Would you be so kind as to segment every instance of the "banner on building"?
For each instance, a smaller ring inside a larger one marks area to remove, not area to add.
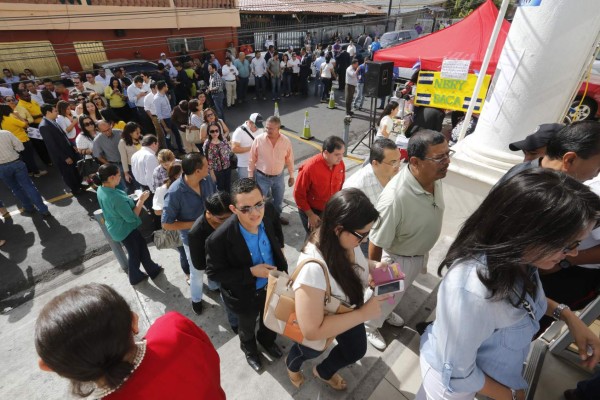
[[[421,71],[417,82],[416,89],[415,105],[422,106],[426,106],[450,110],[467,111],[476,84],[477,78],[477,74],[468,74],[467,80],[451,79],[442,78],[440,72]],[[491,75],[486,75],[481,89],[477,97],[474,112],[479,114],[483,106],[484,100],[490,83]]]

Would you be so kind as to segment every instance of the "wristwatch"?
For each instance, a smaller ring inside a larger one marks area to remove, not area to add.
[[[559,304],[554,310],[552,314],[552,316],[555,320],[559,320],[560,318],[561,313],[566,309],[570,310],[570,307],[564,304]]]
[[[568,268],[572,266],[571,262],[569,261],[565,258],[559,262],[559,266],[563,269],[564,269]]]

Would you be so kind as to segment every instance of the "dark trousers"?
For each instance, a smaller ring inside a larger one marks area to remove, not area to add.
[[[303,226],[305,230],[307,235],[311,232],[310,231],[308,224],[308,216],[303,210],[299,209],[299,213],[302,225]],[[323,212],[315,209],[312,209],[313,212],[319,216],[321,216],[322,213]]]
[[[266,87],[267,79],[264,75],[259,77],[255,75],[255,88],[257,100],[258,99],[266,97]]]
[[[366,331],[363,323],[362,323],[336,336],[337,344],[329,354],[316,368],[321,378],[327,380],[331,379],[337,371],[360,360],[366,353],[367,348]],[[286,360],[287,367],[290,371],[299,372],[304,361],[315,358],[324,352],[315,350],[299,344],[295,343],[291,348]]]
[[[165,124],[171,130],[171,134],[175,137],[176,149],[172,147],[171,137],[165,138],[167,146],[172,150],[176,150],[181,153],[185,153],[185,152],[181,137],[179,133],[179,129],[171,118],[163,120]]]
[[[579,382],[577,386],[576,392],[578,397],[583,400],[596,400],[600,394],[600,373],[596,373],[593,377],[587,380]]]
[[[80,177],[76,167],[76,163],[77,159],[73,158],[73,163],[69,165],[64,161],[62,160],[55,162],[56,167],[57,166],[65,184],[69,187],[72,192],[78,192],[81,188],[81,184],[82,178]]]
[[[263,322],[264,307],[266,299],[266,287],[255,292],[257,308],[250,312],[237,314],[238,318],[238,332],[240,339],[240,345],[245,354],[258,355],[257,340],[262,344],[268,346],[272,345],[275,341],[277,334],[266,327]],[[257,317],[259,317],[259,325],[257,333],[255,334]]]
[[[143,132],[145,134],[149,133],[152,134],[156,134],[153,123],[151,119],[146,112],[143,107],[137,107],[137,112],[138,118],[142,126]]]
[[[40,171],[35,161],[34,147],[30,140],[23,143],[24,147],[24,151],[20,152],[20,156],[21,160],[25,163],[27,167],[28,173],[33,174],[39,174]]]
[[[46,146],[43,140],[41,139],[32,139],[34,138],[30,139],[32,143],[35,150],[42,161],[47,165],[51,165],[52,161],[50,157]]]
[[[216,182],[217,188],[220,191],[230,192],[231,184],[231,168],[230,168],[223,170],[219,171],[215,171]]]
[[[135,228],[122,242],[128,253],[128,274],[130,284],[134,285],[142,281],[146,276],[140,269],[140,263],[142,264],[147,274],[151,277],[155,277],[160,272],[160,266],[152,260],[146,243],[140,232]]]
[[[236,86],[237,94],[237,98],[238,102],[241,102],[246,101],[246,97],[249,79],[248,76],[244,78],[240,77],[237,83],[237,88]]]
[[[305,72],[301,72],[299,76],[299,90],[302,95],[307,95],[308,93],[308,76]]]
[[[298,93],[299,91],[299,74],[297,73],[292,73],[292,77],[291,82],[292,93]]]
[[[356,86],[348,84],[346,84],[345,89],[345,102],[346,114],[350,114],[352,106],[352,103],[356,88]]]
[[[596,298],[600,291],[600,270],[596,269],[589,269],[576,266],[573,266],[550,274],[540,274],[540,279],[545,293],[547,297],[556,301],[567,305],[573,310],[580,310]],[[553,321],[552,317],[544,316],[540,322],[540,332],[543,332]]]
[[[330,93],[332,86],[332,79],[330,78],[321,78],[321,80],[323,84],[323,92],[321,98],[323,100],[327,100],[329,99]]]
[[[185,274],[189,276],[190,274],[190,268],[189,264],[185,250],[183,246],[178,246],[177,249],[179,253],[180,257],[180,264],[182,269]]]

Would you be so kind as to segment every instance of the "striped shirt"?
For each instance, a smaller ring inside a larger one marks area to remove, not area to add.
[[[4,130],[0,130],[0,164],[4,164],[9,163],[15,161],[19,159],[19,152],[24,151],[24,146],[10,131]]]

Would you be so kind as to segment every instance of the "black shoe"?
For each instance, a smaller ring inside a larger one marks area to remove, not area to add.
[[[566,400],[583,400],[582,398],[578,396],[577,389],[568,389],[570,390],[566,390],[563,394]]]
[[[45,213],[43,213],[41,214],[43,219],[47,219],[52,217],[52,215],[49,211]]]
[[[275,358],[280,358],[282,357],[282,353],[276,343],[274,343],[268,346],[263,344],[259,342],[263,348],[267,351],[268,354]]]
[[[262,365],[259,356],[256,354],[246,354],[246,360],[251,367],[255,372],[260,372],[261,368],[262,370]]]
[[[158,277],[164,272],[164,268],[160,267],[159,266],[159,270],[152,276],[151,277],[152,280],[156,279]]]
[[[231,326],[232,331],[236,334],[238,334],[238,327],[236,326]]]
[[[433,321],[423,321],[416,324],[416,331],[417,331],[419,335],[423,335],[427,327],[433,323]]]
[[[34,210],[23,210],[19,213],[23,216],[28,217],[32,217],[35,212],[35,208]]]
[[[203,305],[201,301],[199,302],[192,302],[192,306],[193,310],[196,315],[201,315],[203,310]]]
[[[143,278],[142,278],[136,282],[135,283],[131,283],[132,287],[133,286],[137,285],[143,282],[148,279],[148,275],[146,275],[144,274]]]

